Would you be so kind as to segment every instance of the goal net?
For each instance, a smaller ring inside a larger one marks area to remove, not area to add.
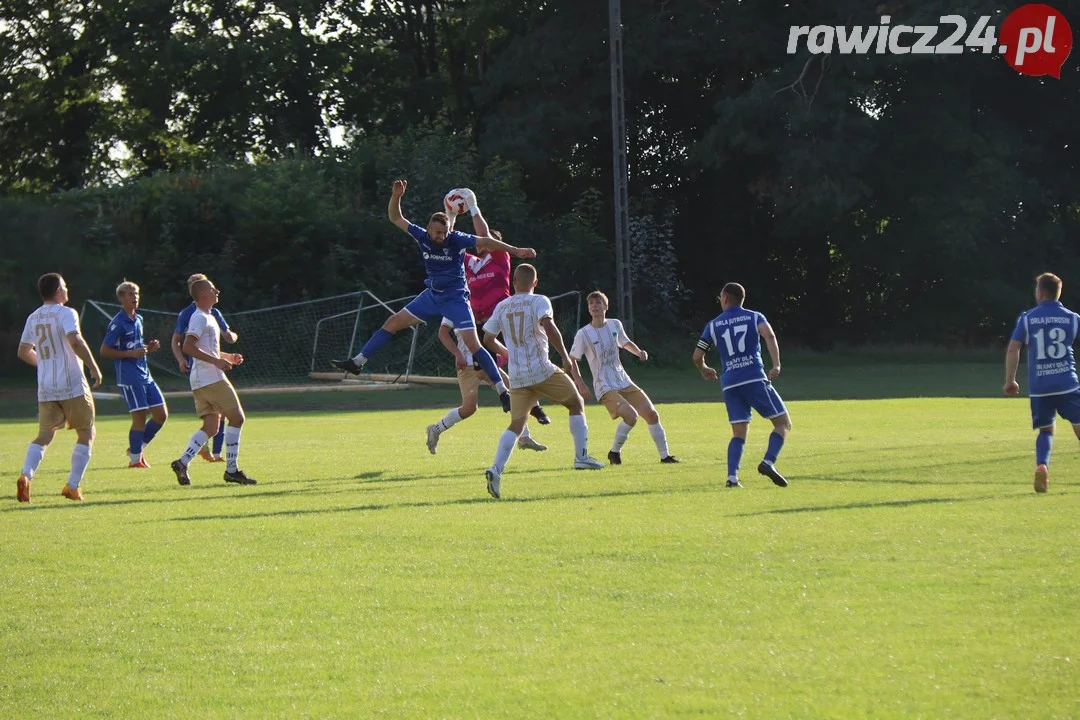
[[[303,390],[313,386],[313,381],[329,382],[346,379],[346,375],[330,366],[330,360],[355,356],[364,342],[393,314],[406,305],[416,295],[384,300],[365,290],[346,294],[254,310],[231,313],[225,308],[222,312],[231,329],[236,331],[239,339],[234,346],[223,345],[223,349],[241,353],[246,361],[229,374],[237,386]],[[419,325],[400,333],[366,365],[360,381],[371,383],[425,382],[442,378],[453,382],[455,371],[453,360],[438,339],[438,326]],[[146,340],[159,339],[162,348],[147,357],[155,379],[165,388],[187,388],[187,378],[181,373],[169,347],[179,312],[140,307]],[[122,309],[117,302],[88,300],[80,311],[83,332],[91,349],[100,346],[110,320]],[[581,294],[576,291],[552,297],[555,318],[568,346],[582,319]],[[109,367],[104,367],[106,384],[115,382]]]

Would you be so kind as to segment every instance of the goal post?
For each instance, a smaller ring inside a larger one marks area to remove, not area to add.
[[[354,356],[368,337],[384,324],[387,318],[405,306],[415,295],[383,300],[367,289],[354,292],[253,310],[235,312],[221,311],[230,327],[238,333],[238,342],[231,346],[223,343],[222,349],[241,353],[246,361],[229,374],[238,387],[290,390],[313,389],[317,383],[348,381],[347,385],[457,382],[454,361],[438,339],[438,325],[419,324],[395,336],[366,366],[359,379],[331,367],[330,360]],[[153,375],[164,389],[186,389],[188,379],[180,372],[170,348],[178,312],[141,307],[138,311],[144,319],[144,339],[159,339],[162,349],[147,356]],[[95,352],[104,338],[109,321],[122,309],[115,301],[87,300],[81,308],[81,324],[88,343]],[[555,318],[568,347],[582,319],[581,292],[574,291],[551,296]],[[114,382],[111,371],[104,367],[106,385]]]

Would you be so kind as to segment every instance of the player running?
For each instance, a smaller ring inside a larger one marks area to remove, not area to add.
[[[661,464],[679,463],[669,452],[665,432],[655,408],[648,396],[631,379],[621,364],[619,350],[623,348],[643,361],[648,360],[648,354],[629,339],[620,320],[605,318],[609,305],[607,295],[595,290],[586,297],[592,321],[577,331],[570,352],[575,360],[587,358],[593,380],[593,387],[597,400],[607,408],[612,420],[619,419],[612,447],[607,456],[609,462],[614,465],[622,464],[621,451],[640,415],[645,421],[659,454]],[[582,379],[577,388],[584,394],[586,388]]]
[[[256,484],[256,480],[247,476],[238,466],[239,447],[241,430],[246,418],[235,390],[225,373],[244,362],[242,355],[220,352],[220,328],[210,311],[221,293],[208,279],[200,279],[191,284],[190,293],[197,307],[186,330],[182,352],[193,359],[189,376],[197,414],[203,421],[202,428],[193,434],[183,455],[170,465],[180,485],[191,485],[187,467],[218,427],[222,415],[229,423],[225,431],[226,466],[224,474],[224,482],[248,485]]]
[[[187,376],[191,365],[191,359],[184,355],[182,349],[185,334],[192,316],[196,310],[196,304],[192,302],[178,314],[177,321],[171,340],[171,348],[181,373]],[[222,415],[217,431],[212,440],[212,453],[210,448],[204,445],[198,456],[209,462],[224,462],[221,452],[223,447],[226,424]],[[217,307],[212,307],[211,313],[221,332],[221,341],[233,345],[238,339],[238,333],[230,327]],[[198,281],[207,279],[205,274],[198,273],[190,276],[187,281],[189,293],[193,284]]]
[[[428,426],[426,430],[428,451],[435,455],[441,434],[457,424],[475,414],[478,406],[478,392],[481,384],[494,385],[476,363],[460,335],[452,330],[452,322],[444,318],[439,330],[439,339],[449,352],[454,356],[459,388],[462,399],[461,405],[451,410],[437,423]],[[528,426],[526,424],[517,442],[519,448],[537,451],[544,451],[548,448],[531,437]],[[508,380],[504,374],[503,381]]]
[[[28,446],[21,473],[17,480],[17,501],[30,503],[31,499],[31,482],[55,433],[66,426],[77,431],[77,439],[72,454],[68,479],[60,494],[69,500],[80,501],[84,499],[80,486],[90,459],[95,430],[95,404],[84,374],[84,364],[89,371],[94,388],[99,387],[102,379],[101,371],[81,334],[77,312],[66,306],[69,296],[65,280],[59,273],[49,273],[40,277],[37,284],[43,305],[28,317],[18,347],[18,359],[37,368],[39,423],[39,433]]]
[[[155,339],[145,342],[143,336],[144,324],[143,317],[137,313],[141,289],[133,282],[125,280],[118,285],[115,292],[122,308],[111,320],[99,351],[102,358],[113,360],[118,386],[127,405],[132,422],[129,432],[129,468],[149,468],[144,456],[144,451],[167,420],[168,415],[166,402],[148,367],[147,354],[159,350],[160,342]],[[151,418],[147,423],[146,416],[149,411]]]
[[[395,180],[387,211],[390,221],[413,237],[423,256],[427,275],[425,290],[401,310],[390,317],[379,330],[375,332],[354,358],[331,361],[332,366],[358,375],[369,358],[390,341],[395,333],[421,322],[440,322],[444,318],[451,320],[475,359],[486,374],[495,381],[505,412],[510,410],[509,396],[491,354],[480,344],[469,300],[464,269],[465,250],[473,247],[503,251],[520,258],[531,258],[537,255],[531,248],[516,248],[489,236],[479,237],[449,229],[449,217],[441,211],[432,215],[426,229],[409,222],[401,213],[401,199],[407,188],[406,180]]]
[[[531,264],[521,264],[514,271],[515,295],[499,303],[492,316],[484,326],[484,343],[495,352],[508,354],[513,387],[510,392],[511,408],[511,424],[499,439],[493,465],[485,472],[488,492],[495,498],[501,498],[501,477],[516,442],[525,425],[529,410],[541,396],[563,405],[570,411],[569,424],[575,447],[574,469],[600,469],[605,465],[588,455],[588,429],[584,413],[583,397],[575,386],[581,379],[576,362],[566,349],[560,332],[554,322],[551,302],[546,296],[533,294],[537,283],[537,271]],[[549,339],[570,371],[569,376],[549,360]],[[501,333],[506,342],[504,348],[496,337]]]
[[[1055,274],[1045,273],[1036,278],[1036,307],[1020,314],[1007,349],[1004,392],[1011,396],[1020,393],[1016,379],[1021,347],[1028,346],[1028,374],[1030,405],[1033,426],[1036,430],[1034,488],[1037,493],[1047,493],[1049,482],[1049,465],[1055,425],[1055,416],[1059,415],[1072,424],[1074,432],[1080,439],[1080,383],[1077,375],[1073,347],[1080,332],[1080,315],[1066,308],[1060,301],[1062,282]]]
[[[720,380],[733,435],[728,447],[728,476],[726,487],[741,488],[738,475],[752,409],[773,422],[774,429],[769,438],[767,451],[757,470],[782,488],[789,484],[774,466],[792,426],[784,403],[771,383],[781,372],[778,340],[763,314],[743,308],[745,289],[737,283],[727,283],[721,293],[721,305],[724,311],[705,326],[693,355],[693,362],[706,380],[717,380],[718,372],[705,364],[705,353],[715,347],[720,356],[723,368]],[[764,338],[773,365],[766,375],[760,351],[759,336]]]

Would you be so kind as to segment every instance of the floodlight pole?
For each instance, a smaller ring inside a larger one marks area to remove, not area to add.
[[[610,56],[614,193],[614,204],[616,268],[616,310],[627,332],[633,333],[632,287],[628,205],[628,179],[627,138],[623,90],[624,86],[623,69],[621,0],[609,0],[609,38]]]

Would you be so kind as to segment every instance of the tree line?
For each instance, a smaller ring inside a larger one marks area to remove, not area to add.
[[[385,221],[386,195],[393,176],[410,177],[406,211],[419,218],[436,209],[444,190],[467,183],[477,190],[486,216],[513,241],[540,249],[542,280],[550,291],[613,287],[612,188],[607,9],[606,2],[486,0],[290,0],[225,3],[208,0],[0,0],[0,328],[4,370],[24,317],[34,306],[33,277],[53,268],[69,274],[75,298],[106,297],[123,276],[141,282],[147,306],[174,308],[183,302],[183,278],[194,269],[214,273],[233,308],[250,308],[365,287],[390,294],[416,290],[421,270],[407,241]],[[1048,269],[1070,281],[1080,276],[1080,209],[1075,117],[1080,117],[1080,89],[1074,64],[1066,63],[1061,80],[1018,75],[998,55],[789,55],[785,49],[791,25],[875,25],[882,14],[909,25],[933,24],[957,8],[942,0],[916,4],[761,0],[623,0],[625,83],[637,319],[643,333],[687,335],[717,311],[716,294],[724,281],[739,280],[749,288],[748,304],[763,310],[788,340],[817,348],[860,343],[986,344],[998,341],[1030,297],[1031,278]],[[1012,5],[978,0],[964,5],[969,21],[989,14],[998,25]],[[1075,17],[1074,1],[1057,6]]]

